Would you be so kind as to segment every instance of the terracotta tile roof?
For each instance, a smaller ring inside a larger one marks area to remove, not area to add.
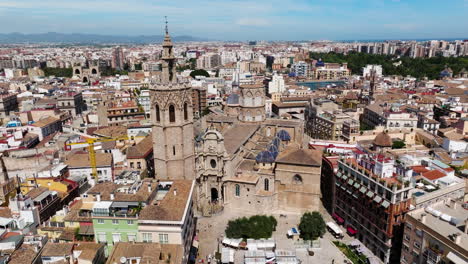
[[[49,190],[47,189],[49,188],[43,187],[37,187],[39,188],[35,188],[30,191],[25,195],[29,196],[32,199],[34,199],[43,193]]]
[[[174,180],[170,189],[158,205],[149,205],[143,208],[140,214],[139,220],[153,220],[174,221],[178,221],[182,220],[185,209],[187,205],[192,199],[191,195],[194,182],[190,180]]]
[[[125,136],[127,135],[127,131],[126,127],[122,126],[114,126],[110,127],[107,127],[96,130],[93,133],[93,135],[104,137],[115,138]]]
[[[33,261],[39,253],[34,250],[34,246],[25,244],[24,243],[21,247],[14,251],[10,257],[10,261],[7,263],[12,264],[22,264],[33,263]]]
[[[7,207],[0,207],[0,217],[9,218],[11,218],[12,217],[11,210]]]
[[[429,171],[430,170],[426,169],[426,167],[418,165],[419,166],[412,166],[413,171],[416,173],[424,173]]]
[[[103,244],[93,243],[79,243],[74,249],[74,251],[81,251],[81,253],[78,257],[78,259],[92,261],[96,256],[99,250],[105,246]]]
[[[118,242],[114,247],[112,252],[107,260],[106,264],[120,263],[121,257],[132,258],[136,258],[140,257],[140,263],[163,264],[161,263],[173,264],[177,264],[182,263],[182,254],[183,250],[181,245],[172,245],[166,244],[162,245],[158,243],[140,243],[122,242]]]
[[[423,177],[429,180],[435,180],[446,176],[445,174],[437,170],[433,170],[423,173],[422,174]]]
[[[76,153],[69,156],[65,162],[70,168],[87,168],[91,166],[90,164],[89,155],[88,153],[80,154]],[[112,166],[113,159],[112,158],[112,154],[108,153],[96,153],[96,165],[99,167]]]
[[[42,252],[42,256],[52,257],[55,256],[65,256],[70,255],[72,254],[72,250],[74,245],[71,243],[52,243],[50,242],[45,245],[43,250]]]
[[[55,122],[59,121],[60,120],[54,117],[48,116],[50,117],[48,117],[32,124],[32,126],[39,127],[43,127]]]
[[[305,149],[301,148],[289,147],[289,148],[280,153],[277,159],[276,158],[276,163],[280,163],[293,164],[311,166],[321,166],[322,153],[319,151],[311,149]]]
[[[149,154],[151,153],[153,149],[152,134],[147,135],[144,139],[134,146],[129,147],[127,151],[127,158],[129,159],[133,159],[144,158]]]

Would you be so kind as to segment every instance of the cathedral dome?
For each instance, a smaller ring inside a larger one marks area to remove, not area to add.
[[[373,142],[373,143],[375,146],[384,147],[391,147],[392,145],[392,140],[390,136],[386,133],[384,132],[380,132],[375,138]]]
[[[282,140],[278,137],[276,137],[272,140],[271,144],[275,145],[278,149],[279,148],[281,141]]]
[[[267,147],[267,151],[268,151],[273,154],[273,155],[276,160],[276,156],[277,157],[279,153],[278,148],[276,145],[272,144],[271,144]]]
[[[288,132],[284,130],[280,130],[277,134],[277,137],[281,139],[283,141],[290,141],[291,139],[291,138]]]
[[[274,156],[271,152],[267,151],[261,151],[256,157],[256,162],[259,163],[273,163],[275,161],[275,157]]]

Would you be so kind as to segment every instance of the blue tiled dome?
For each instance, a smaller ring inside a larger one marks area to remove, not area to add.
[[[319,59],[316,64],[315,66],[317,67],[321,67],[325,66],[325,63],[320,59]]]
[[[228,96],[227,100],[227,104],[232,104],[230,105],[239,104],[239,95],[237,94],[232,94]]]
[[[256,157],[256,162],[259,163],[273,163],[275,160],[275,158],[271,152],[267,151],[261,151]]]
[[[271,144],[267,147],[267,151],[269,151],[274,156],[275,160],[278,155],[279,151],[278,152],[278,147],[276,145],[272,144]]]
[[[272,140],[271,144],[275,145],[278,149],[279,148],[281,141],[281,139],[277,137],[276,137]]]
[[[291,138],[288,132],[284,130],[280,130],[277,134],[277,137],[281,139],[283,141],[290,141],[291,139]]]

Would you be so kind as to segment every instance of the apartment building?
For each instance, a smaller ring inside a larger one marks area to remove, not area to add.
[[[409,211],[411,203],[411,196],[412,184],[401,175],[396,174],[394,169],[395,163],[393,159],[377,154],[364,154],[359,150],[350,157],[339,159],[335,176],[335,191],[332,211],[332,215],[338,223],[346,227],[348,233],[358,239],[378,257],[385,263],[394,263],[399,261],[400,257],[399,244],[401,240],[405,212]]]
[[[0,118],[8,118],[11,112],[18,111],[18,106],[17,95],[15,94],[1,94],[0,97]]]
[[[462,204],[453,200],[439,202],[439,203],[412,211],[406,215],[406,220],[403,238],[403,243],[400,263],[430,264],[443,263],[468,263],[468,210],[462,208]]]
[[[306,122],[305,127],[305,131],[311,138],[317,139],[338,140],[342,138],[343,125],[345,121],[352,120],[352,117],[342,112],[339,106],[335,103],[329,100],[321,98],[310,100],[309,104],[306,105],[305,114],[305,118]]]
[[[340,64],[338,63],[324,63],[324,65],[313,68],[311,74],[314,79],[321,80],[335,80],[340,79],[344,77],[348,77],[351,73],[351,70],[347,68],[347,63]]]
[[[61,110],[66,112],[74,117],[81,114],[85,109],[86,107],[85,102],[84,104],[82,93],[70,92],[65,94],[61,95],[57,98],[57,108]]]

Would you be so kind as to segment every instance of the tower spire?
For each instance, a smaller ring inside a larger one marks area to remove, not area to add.
[[[167,16],[165,16],[165,31],[166,35],[170,34],[168,32],[168,23]]]

